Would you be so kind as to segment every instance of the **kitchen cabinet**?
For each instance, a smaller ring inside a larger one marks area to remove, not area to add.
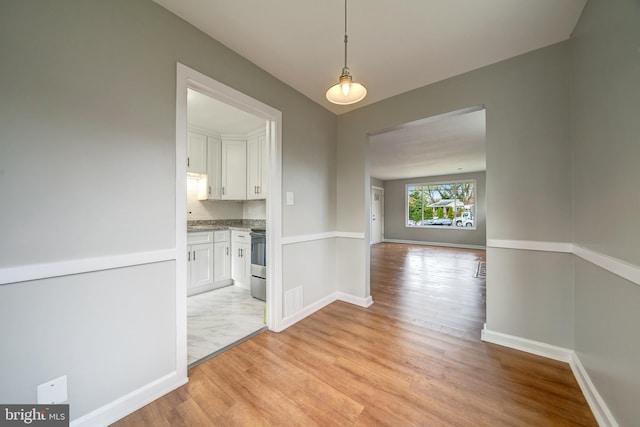
[[[248,289],[250,288],[251,269],[251,240],[250,233],[245,231],[231,230],[231,246],[232,250],[231,269],[231,276],[235,285]]]
[[[230,231],[228,230],[214,231],[213,255],[214,273],[213,280],[217,288],[219,283],[223,286],[230,284],[231,276],[231,246]]]
[[[193,132],[188,132],[187,149],[187,173],[207,174],[207,136]]]
[[[222,142],[219,138],[211,137],[207,137],[207,164],[206,193],[204,199],[215,200],[220,200],[222,197],[222,184],[221,180],[222,176],[222,165],[221,161],[222,157]]]
[[[187,238],[187,248],[188,252],[187,257],[188,263],[187,270],[188,274],[187,287],[187,295],[191,295],[212,289],[214,282],[214,265],[213,261],[214,251],[211,232],[198,232],[194,233],[188,233]]]
[[[266,136],[264,130],[259,133],[251,136],[247,139],[247,153],[246,157],[247,165],[247,188],[246,199],[251,200],[266,199],[266,184],[267,180],[266,171],[266,161],[268,157],[268,151],[266,145]]]
[[[246,159],[246,140],[223,139],[221,150],[221,200],[246,200],[247,196],[247,177],[246,172],[247,168]]]

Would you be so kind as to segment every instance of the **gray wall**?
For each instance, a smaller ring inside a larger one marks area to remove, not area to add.
[[[629,0],[589,0],[572,37],[572,131],[573,137],[575,242],[583,247],[640,267],[639,237],[640,225],[637,213],[640,207],[638,168],[640,160],[640,30],[640,2]],[[640,323],[640,287],[578,258],[575,264],[575,349],[598,390],[621,426],[635,426],[640,418],[640,368],[640,342],[638,330]]]
[[[571,147],[569,117],[570,46],[567,41],[442,81],[338,116],[338,228],[345,231],[366,232],[368,209],[367,134],[416,120],[472,106],[484,105],[486,109],[486,239],[553,241],[566,242],[572,239],[572,218]],[[568,325],[572,320],[572,304],[564,298],[566,288],[537,287],[537,280],[522,281],[519,270],[509,268],[510,257],[504,251],[487,249],[487,325],[491,330],[513,334],[532,339],[531,331],[538,328],[548,333],[536,334],[535,339],[570,347],[573,339],[565,334],[552,334],[553,322],[561,321]],[[551,269],[559,275],[553,282],[559,282],[572,260],[560,254],[552,254],[536,263],[539,270]],[[342,254],[344,263],[356,265],[356,259],[367,257],[367,236],[360,246]],[[495,304],[493,299],[506,292],[515,299],[533,298],[532,303],[523,307],[513,304]],[[349,286],[357,279],[367,293],[367,263],[356,279],[353,272]],[[564,302],[551,307],[545,304],[550,299]],[[541,311],[549,313],[544,320],[540,318]]]
[[[377,187],[384,188],[384,181],[381,181],[383,180],[372,177],[371,176],[370,181],[371,186],[375,186]]]
[[[481,246],[486,246],[486,219],[485,184],[486,172],[459,174],[439,176],[423,177],[400,180],[385,181],[385,239],[431,242],[446,244]],[[405,226],[405,221],[407,197],[405,188],[407,184],[454,181],[456,180],[476,180],[475,230],[465,228],[455,227],[446,230],[430,228],[413,228]]]
[[[283,235],[334,231],[336,223],[336,116],[149,0],[34,0],[30,1],[3,1],[0,5],[0,159],[0,267],[18,267],[40,262],[56,262],[175,248],[175,114],[176,60],[283,112],[283,190],[296,192],[296,206],[283,207]],[[36,385],[67,373],[73,420],[175,370],[175,270],[174,261],[148,265],[0,286],[0,335],[3,341],[0,356],[0,403],[36,402]],[[283,275],[297,281],[284,287],[310,287],[305,294],[318,299],[336,290],[333,284],[304,281],[308,277],[289,273],[285,259]],[[313,263],[318,272],[331,270],[335,261],[333,252]],[[33,344],[32,337],[41,338],[46,345]]]

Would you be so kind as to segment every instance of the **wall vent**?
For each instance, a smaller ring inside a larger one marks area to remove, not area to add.
[[[288,291],[284,294],[285,305],[284,309],[285,313],[284,312],[285,317],[289,317],[302,310],[303,306],[303,289],[301,286]]]

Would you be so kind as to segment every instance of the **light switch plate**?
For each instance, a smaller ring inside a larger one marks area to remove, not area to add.
[[[65,375],[37,386],[37,404],[59,404],[68,401],[67,388],[67,377]]]
[[[294,204],[294,193],[292,192],[287,192],[286,195],[286,204],[289,206],[293,206]]]

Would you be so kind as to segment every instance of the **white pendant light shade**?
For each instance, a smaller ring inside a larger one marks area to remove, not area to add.
[[[344,57],[345,63],[339,78],[339,82],[328,89],[326,93],[327,100],[335,104],[342,105],[347,105],[356,103],[363,99],[367,94],[367,90],[362,84],[354,83],[350,74],[347,64],[347,46],[348,42],[347,27],[347,0],[345,0],[345,23],[344,46]]]
[[[366,96],[367,92],[366,88],[361,84],[352,82],[352,78],[348,73],[348,69],[345,69],[339,80],[339,82],[328,89],[326,93],[326,98],[332,103],[340,105],[349,105],[360,101]]]

